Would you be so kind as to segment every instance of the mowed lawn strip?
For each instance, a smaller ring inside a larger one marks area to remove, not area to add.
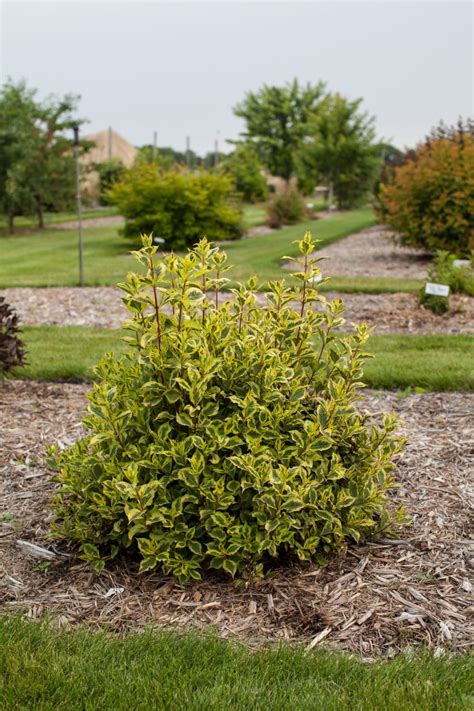
[[[243,217],[243,225],[245,229],[248,229],[259,226],[264,224],[267,216],[266,206],[262,204],[247,204],[244,206]]]
[[[70,711],[89,709],[97,711],[140,709],[179,709],[219,711],[230,708],[234,711],[262,710],[277,711],[342,711],[383,709],[390,711],[449,709],[459,711],[472,708],[472,661],[466,656],[434,658],[431,654],[400,655],[392,661],[365,664],[350,655],[318,649],[305,654],[303,649],[288,645],[252,651],[243,646],[211,637],[147,631],[141,634],[114,635],[101,632],[54,630],[45,623],[36,623],[4,615],[0,620],[0,672],[2,679],[2,709],[62,709]]]
[[[440,391],[474,391],[474,337],[465,335],[374,335],[369,339],[367,350],[374,355],[365,365],[365,383],[374,388],[395,388],[418,387]],[[92,379],[94,366],[105,352],[121,353],[128,347],[121,339],[122,332],[118,330],[76,326],[30,326],[22,329],[27,351],[28,365],[15,373],[18,378],[51,381],[78,381]]]
[[[229,274],[230,279],[245,281],[255,273],[261,283],[289,276],[289,271],[281,269],[281,257],[297,255],[297,246],[294,241],[303,237],[305,231],[309,230],[321,241],[320,246],[326,246],[337,240],[375,224],[375,217],[371,208],[363,208],[338,215],[285,228],[263,236],[238,240],[223,245],[233,269]],[[36,232],[29,235],[0,236],[0,287],[43,286],[75,286],[78,282],[78,263],[77,232],[73,230],[50,229],[40,233]],[[119,235],[116,225],[99,226],[84,229],[84,258],[85,280],[87,285],[114,285],[122,280],[128,271],[137,268],[137,264],[129,252],[138,246]],[[403,280],[372,280],[373,286],[381,290],[396,290],[403,288]],[[346,280],[352,290],[357,290],[357,278],[332,282],[329,288],[341,288]]]
[[[81,217],[85,220],[105,217],[116,216],[118,213],[116,206],[106,206],[95,208],[83,208]],[[71,222],[77,220],[77,211],[73,211],[56,213],[44,212],[44,222],[46,226],[50,225],[59,224],[63,222]],[[37,230],[37,218],[33,216],[29,217],[25,216],[19,216],[15,218],[15,229],[20,231],[23,229]],[[6,215],[0,215],[0,230],[7,230],[8,222]]]

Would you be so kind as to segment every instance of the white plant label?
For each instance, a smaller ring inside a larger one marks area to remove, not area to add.
[[[449,297],[450,286],[446,285],[428,282],[425,287],[425,293],[431,295],[443,297]]]
[[[461,268],[466,266],[470,266],[470,260],[462,259],[457,259],[452,262],[454,268]]]

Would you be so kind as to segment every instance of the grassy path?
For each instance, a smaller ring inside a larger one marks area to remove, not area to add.
[[[83,208],[82,216],[84,220],[109,217],[118,215],[117,210],[114,206],[91,208]],[[65,222],[72,222],[77,220],[77,215],[76,211],[69,211],[71,212],[51,213],[46,212],[44,216],[44,220],[47,227]],[[37,230],[37,221],[35,217],[24,217],[20,216],[15,219],[15,228],[19,231],[26,229],[31,230]],[[0,230],[6,230],[8,222],[5,215],[0,215]]]
[[[0,287],[25,286],[76,286],[78,277],[77,233],[73,230],[63,230],[55,229],[29,235],[0,236]],[[289,276],[287,272],[280,268],[281,256],[297,254],[294,240],[301,238],[306,230],[311,230],[324,246],[350,234],[361,230],[375,223],[375,218],[371,209],[364,208],[335,216],[285,228],[276,232],[255,238],[244,239],[225,245],[230,262],[234,267],[230,276],[238,280],[246,280],[253,274],[257,274],[261,282]],[[84,254],[86,285],[113,285],[122,280],[127,271],[137,264],[128,252],[137,246],[120,236],[113,225],[84,229]],[[388,283],[387,288],[394,290],[404,286],[400,279],[396,285]],[[351,289],[358,288],[353,279],[343,279],[341,284],[348,282]],[[335,279],[330,288],[340,288],[339,282]],[[378,287],[384,289],[383,279]]]

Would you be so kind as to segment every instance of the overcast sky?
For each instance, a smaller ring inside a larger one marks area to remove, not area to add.
[[[352,98],[363,97],[365,108],[377,118],[377,133],[401,147],[416,143],[441,119],[450,122],[473,112],[473,47],[472,3],[451,1],[345,2],[230,2],[170,2],[67,2],[3,1],[1,5],[1,77],[24,78],[41,94],[74,92],[81,95],[80,114],[88,119],[87,133],[111,126],[135,145],[151,142],[154,130],[158,131],[158,143],[184,149],[186,135],[190,135],[192,148],[200,152],[211,150],[218,131],[221,143],[237,136],[242,124],[232,114],[232,108],[246,93],[266,83],[280,85],[296,77],[303,82],[325,80],[329,88]]]

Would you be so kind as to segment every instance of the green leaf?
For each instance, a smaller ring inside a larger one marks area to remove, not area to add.
[[[148,557],[143,558],[141,562],[140,561],[139,572],[141,574],[150,570],[151,570],[156,567],[157,562],[156,558],[152,556],[148,556]]]
[[[234,577],[237,572],[238,568],[237,564],[234,560],[230,559],[225,559],[222,564],[222,568],[233,577]]]
[[[215,525],[222,528],[227,526],[228,524],[228,517],[223,513],[218,511],[214,513],[213,513],[210,518]]]
[[[191,551],[193,553],[196,555],[201,556],[202,554],[202,546],[200,542],[196,540],[193,540],[188,543],[188,547]]]
[[[305,508],[305,503],[296,499],[286,499],[282,506],[282,509],[289,512],[294,512],[299,511]]]

